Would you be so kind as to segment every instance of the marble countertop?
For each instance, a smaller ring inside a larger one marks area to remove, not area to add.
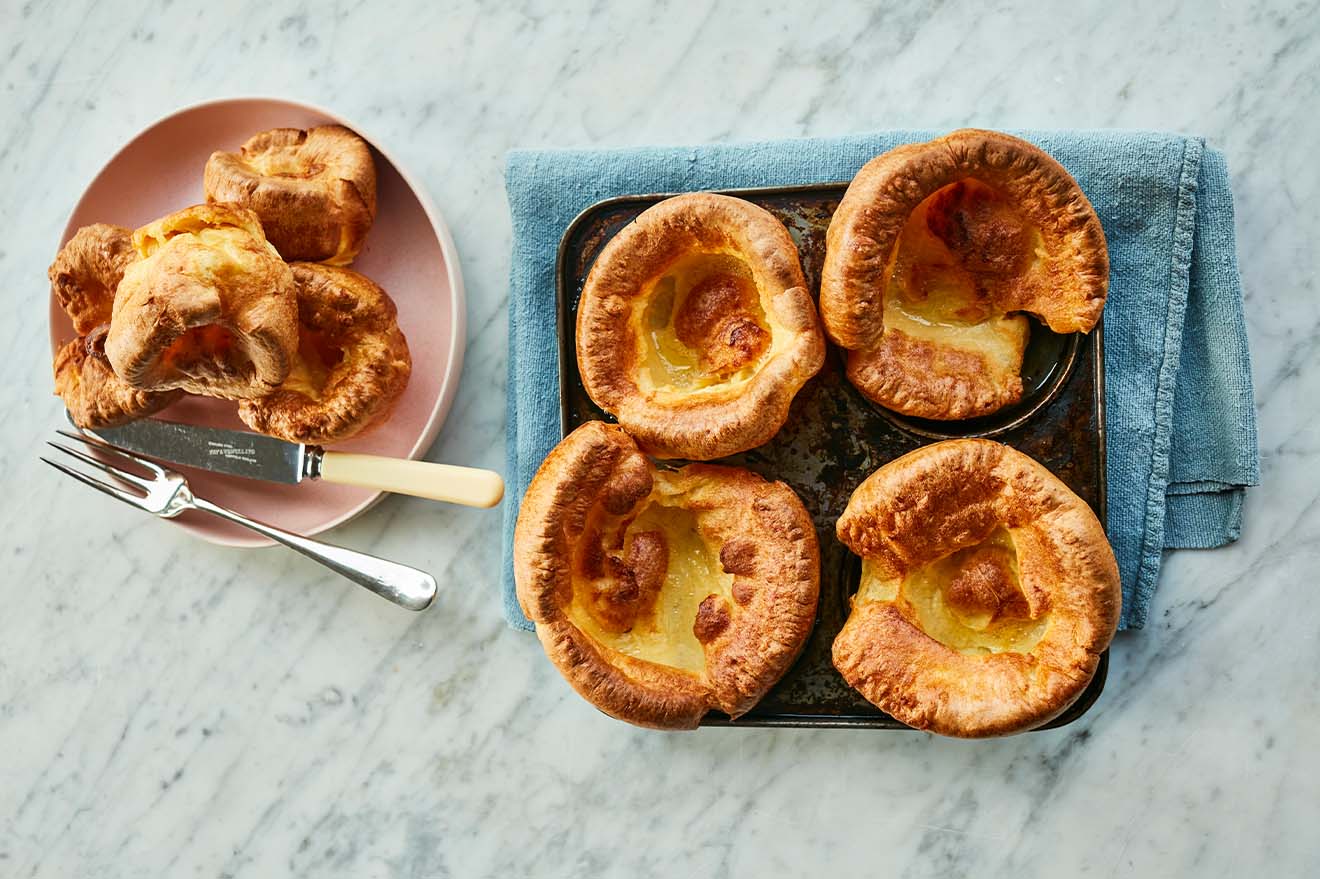
[[[1319,212],[1320,7],[1315,3],[1198,4],[1086,3],[1052,14],[1030,4],[914,3],[890,10],[858,3],[772,14],[763,3],[506,4],[234,3],[95,4],[0,1],[0,277],[10,318],[0,325],[9,371],[0,391],[0,831],[0,876],[413,877],[547,875],[1243,876],[1320,872],[1320,644],[1314,574],[1320,562],[1320,427],[1313,410],[1320,388]],[[408,615],[286,551],[217,549],[58,478],[36,461],[38,439],[62,417],[50,387],[44,271],[78,193],[117,147],[156,118],[195,100],[258,93],[309,100],[363,121],[423,182],[452,225],[470,300],[462,389],[429,458],[502,469],[509,223],[502,184],[503,153],[512,146],[646,144],[840,133],[895,126],[1144,127],[1202,133],[1226,152],[1232,171],[1260,416],[1263,486],[1249,493],[1243,540],[1225,550],[1170,555],[1147,630],[1118,637],[1105,695],[1082,721],[1057,731],[977,744],[889,732],[710,729],[673,736],[640,731],[605,718],[569,691],[532,637],[505,628],[497,594],[499,515],[393,497],[331,537],[431,569],[443,583],[443,600],[428,614]]]

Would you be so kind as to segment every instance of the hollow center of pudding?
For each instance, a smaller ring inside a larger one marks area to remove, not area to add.
[[[235,336],[228,328],[215,324],[208,324],[188,328],[166,348],[162,356],[162,363],[187,374],[199,363],[228,359],[235,345]]]
[[[886,600],[896,603],[926,634],[950,648],[966,654],[1029,652],[1042,638],[1048,622],[1048,610],[1038,601],[1033,605],[1022,588],[1016,548],[1010,531],[1000,527],[980,543],[958,550],[910,572],[899,581],[879,581],[864,559],[859,600]]]
[[[773,340],[753,274],[745,261],[726,253],[701,253],[688,256],[673,265],[655,284],[647,300],[640,327],[645,356],[644,369],[653,386],[669,386],[683,390],[700,388],[751,377]]]
[[[322,333],[300,325],[298,355],[291,364],[289,374],[281,385],[282,389],[299,393],[314,401],[319,401],[323,396],[331,371],[343,361],[345,351]]]
[[[923,200],[907,219],[891,257],[885,287],[883,319],[885,327],[910,336],[981,348],[1013,365],[1029,328],[1025,316],[1010,314],[1030,299],[1030,291],[1045,280],[1044,245],[1039,229],[1026,220],[1001,192],[975,179],[964,179],[943,187]]]
[[[700,675],[705,667],[701,625],[722,614],[726,626],[733,577],[721,568],[718,548],[711,545],[700,532],[696,515],[687,509],[652,501],[622,530],[622,538],[614,549],[590,547],[589,552],[600,552],[599,558],[579,565],[568,615],[573,624],[604,646],[626,655]]]
[[[134,242],[140,256],[146,259],[158,253],[166,244],[181,238],[185,239],[173,246],[182,254],[184,247],[195,261],[200,253],[210,252],[213,256],[211,260],[201,259],[202,266],[222,264],[219,257],[239,254],[251,246],[250,233],[241,227],[224,224],[214,224],[203,217],[174,217],[168,225],[159,222],[143,229]]]
[[[301,179],[307,179],[318,176],[324,169],[324,165],[310,158],[305,151],[286,148],[276,148],[246,157],[251,167],[261,176]]]

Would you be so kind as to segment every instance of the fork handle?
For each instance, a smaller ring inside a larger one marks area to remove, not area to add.
[[[361,552],[324,543],[262,523],[200,498],[193,498],[196,508],[213,514],[270,538],[322,564],[354,582],[406,609],[420,611],[430,606],[437,594],[437,583],[431,575],[418,569]]]

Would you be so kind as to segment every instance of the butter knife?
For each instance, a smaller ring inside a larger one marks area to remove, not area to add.
[[[118,427],[84,431],[109,443],[153,458],[218,473],[293,485],[311,479],[483,508],[492,507],[502,499],[504,488],[502,477],[493,471],[452,465],[326,450],[316,445],[297,444],[250,432],[221,429],[143,418]]]

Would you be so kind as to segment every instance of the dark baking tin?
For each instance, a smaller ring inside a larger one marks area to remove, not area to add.
[[[743,726],[908,729],[875,707],[845,683],[831,662],[831,644],[846,618],[861,568],[857,558],[838,541],[833,527],[855,487],[881,465],[933,440],[948,437],[992,436],[1038,459],[1091,505],[1103,523],[1106,519],[1106,489],[1102,333],[1099,327],[1088,335],[1058,336],[1034,322],[1023,371],[1026,392],[1022,403],[987,418],[956,422],[937,422],[906,418],[869,403],[842,375],[842,354],[831,345],[824,368],[798,393],[784,429],[767,445],[721,460],[787,483],[796,491],[813,517],[821,548],[821,594],[815,628],[798,661],[752,710],[735,721],[716,711],[703,718],[702,726]],[[586,209],[568,226],[558,250],[557,279],[562,434],[566,435],[586,420],[614,420],[588,399],[578,373],[575,344],[577,306],[587,273],[604,244],[645,209],[669,195],[652,194],[605,199]],[[808,286],[818,297],[827,226],[847,186],[842,183],[725,191],[766,208],[786,225],[799,249]],[[1075,703],[1042,730],[1066,725],[1088,711],[1104,687],[1108,663],[1107,650],[1091,683]]]

